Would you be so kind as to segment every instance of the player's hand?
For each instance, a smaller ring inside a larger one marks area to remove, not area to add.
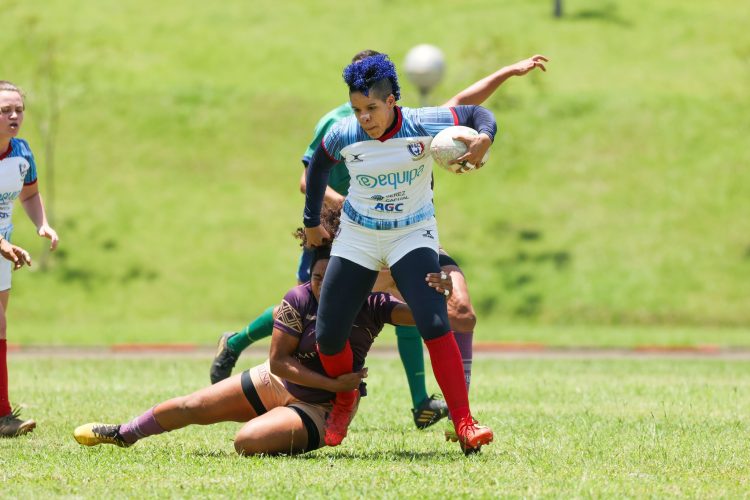
[[[448,163],[453,164],[460,164],[469,163],[475,166],[475,170],[481,168],[484,164],[482,160],[487,152],[492,143],[492,141],[489,136],[483,133],[481,133],[475,136],[463,135],[454,136],[454,139],[463,142],[467,147],[467,152],[463,155]]]
[[[47,238],[51,240],[50,249],[53,252],[57,247],[59,242],[59,238],[55,230],[54,230],[49,225],[45,224],[38,228],[38,235]]]
[[[547,71],[543,63],[549,61],[544,55],[534,55],[533,57],[520,61],[510,66],[512,74],[516,76],[522,76],[530,72],[535,68],[539,68],[543,71]]]
[[[453,287],[453,283],[451,277],[448,273],[442,271],[438,273],[428,273],[425,279],[426,279],[427,284],[437,292],[447,297],[451,295]]]
[[[305,233],[306,241],[307,246],[312,247],[318,247],[330,242],[331,236],[326,229],[319,225],[318,226],[304,229]]]
[[[31,266],[31,259],[30,255],[26,250],[3,239],[0,243],[0,254],[4,258],[12,262],[14,270],[19,269],[25,265]]]
[[[368,368],[364,368],[361,370],[356,372],[344,374],[336,378],[334,384],[334,392],[348,392],[357,389],[360,385],[363,379],[367,377]]]

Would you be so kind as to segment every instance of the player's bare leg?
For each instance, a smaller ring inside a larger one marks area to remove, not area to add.
[[[79,426],[74,432],[75,439],[81,444],[89,446],[100,444],[112,444],[122,447],[128,447],[142,438],[178,429],[190,425],[207,425],[227,421],[245,422],[257,415],[244,394],[241,384],[241,373],[230,378],[186,396],[177,397],[158,404],[138,417],[125,424],[106,424],[95,422]]]
[[[234,444],[237,452],[244,455],[269,454],[292,454],[304,452],[308,444],[308,432],[299,414],[290,407],[276,407],[264,414],[247,422],[238,432],[235,438]]]

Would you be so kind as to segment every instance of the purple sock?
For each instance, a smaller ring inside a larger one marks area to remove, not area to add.
[[[127,443],[132,444],[139,440],[148,436],[159,434],[166,432],[156,420],[154,414],[154,407],[125,424],[121,425],[119,432],[123,440]]]
[[[472,368],[473,348],[473,332],[455,332],[455,337],[462,359],[465,379],[467,390],[468,391],[470,385]]]

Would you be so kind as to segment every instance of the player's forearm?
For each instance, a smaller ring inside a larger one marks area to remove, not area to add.
[[[497,131],[497,123],[494,116],[491,111],[483,107],[471,105],[473,106],[458,106],[454,108],[457,116],[459,124],[473,128],[481,134],[484,133],[493,141]]]
[[[320,214],[327,187],[330,170],[332,166],[335,162],[327,156],[322,147],[319,147],[314,154],[307,171],[306,184],[305,207],[303,217],[303,223],[305,227],[311,228],[320,225]]]
[[[327,376],[315,372],[304,366],[295,358],[291,356],[278,356],[280,357],[270,359],[270,368],[272,373],[290,382],[300,385],[308,387],[326,390],[333,392],[332,385],[335,381]]]
[[[22,200],[22,205],[29,218],[34,224],[37,229],[47,224],[46,215],[42,198],[40,193],[35,193],[35,194],[26,199]]]
[[[460,92],[450,100],[443,106],[470,105],[480,105],[495,92],[498,87],[514,74],[512,66],[506,66],[492,74],[476,82]]]

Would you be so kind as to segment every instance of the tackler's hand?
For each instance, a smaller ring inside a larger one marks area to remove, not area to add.
[[[442,271],[439,273],[431,273],[427,274],[426,279],[427,284],[437,292],[447,297],[451,295],[453,287],[453,283],[451,277],[448,273]]]
[[[367,367],[356,372],[344,374],[335,379],[336,392],[346,392],[358,389],[363,379],[367,377],[368,371]]]

